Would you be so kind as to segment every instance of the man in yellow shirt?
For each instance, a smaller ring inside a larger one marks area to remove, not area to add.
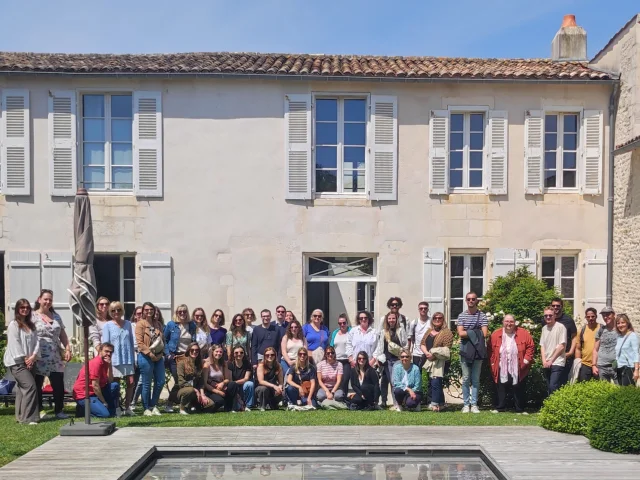
[[[579,373],[577,382],[586,381],[593,379],[593,374],[592,370],[593,364],[593,354],[596,338],[596,334],[600,326],[597,322],[597,310],[591,307],[586,309],[585,313],[585,317],[587,324],[582,327],[579,333],[576,349],[576,358],[581,358],[582,364]]]

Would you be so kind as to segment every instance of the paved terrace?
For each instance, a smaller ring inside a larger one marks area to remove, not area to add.
[[[175,447],[180,450],[199,449],[219,449],[265,450],[269,448],[293,448],[298,451],[314,447],[353,448],[433,447],[438,448],[481,447],[507,476],[514,480],[577,480],[601,480],[605,479],[636,480],[640,479],[640,456],[606,453],[591,448],[584,437],[552,432],[536,427],[405,427],[385,426],[315,427],[197,427],[173,428],[124,428],[107,437],[57,437],[0,469],[0,478],[32,480],[42,478],[49,480],[66,480],[76,478],[90,478],[94,480],[126,478],[141,458],[152,453],[154,447]]]

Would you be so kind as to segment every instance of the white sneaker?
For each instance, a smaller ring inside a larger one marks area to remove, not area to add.
[[[29,422],[28,425],[38,425],[38,422]]]
[[[143,416],[153,416],[154,414],[151,410],[147,409],[145,410],[144,411]]]
[[[152,414],[156,416],[160,416],[162,415],[158,408],[156,407],[155,406],[152,410]]]
[[[69,415],[68,415],[63,412],[58,412],[60,413],[56,414],[56,419],[60,420],[64,420],[70,418]]]
[[[393,410],[397,412],[402,412],[403,410],[401,406],[396,406],[392,408],[394,409]]]
[[[127,416],[134,416],[136,415],[132,407],[130,407],[124,411],[124,415]]]
[[[39,412],[40,419],[45,419],[47,416],[47,412],[44,410],[43,410]]]
[[[182,409],[180,409],[179,412],[179,414],[184,415],[188,415],[190,414],[186,411]]]
[[[259,411],[264,412],[266,411],[266,409],[262,407],[259,409]]]
[[[462,413],[465,414],[470,413],[470,407],[467,405],[465,405],[462,409]]]
[[[474,404],[471,408],[471,413],[475,414],[479,414],[480,412],[479,408],[475,405]]]
[[[168,404],[164,407],[164,412],[169,413],[173,413],[174,411],[172,406]]]
[[[494,409],[494,410],[489,411],[493,414],[496,414],[501,413],[499,411]]]
[[[251,412],[250,408],[244,407],[246,408],[242,411],[245,413],[251,413]]]
[[[117,407],[116,410],[115,414],[117,418],[118,418],[122,417],[124,413],[120,407]]]

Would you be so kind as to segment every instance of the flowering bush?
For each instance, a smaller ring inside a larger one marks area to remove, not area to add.
[[[544,308],[550,305],[553,298],[561,295],[554,288],[550,288],[543,280],[538,279],[524,266],[501,277],[495,278],[479,304],[479,309],[487,315],[489,322],[489,329],[490,333],[501,327],[504,316],[508,313],[514,316],[516,325],[529,331],[538,350],[542,327],[542,317]],[[528,406],[532,408],[539,408],[547,395],[546,383],[543,376],[542,364],[538,353],[527,378],[526,396]],[[483,405],[492,405],[495,389],[491,376],[489,362],[484,362],[483,366],[479,396]],[[571,314],[571,307],[567,304],[566,313]]]

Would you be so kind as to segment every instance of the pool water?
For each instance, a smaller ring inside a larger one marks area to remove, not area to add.
[[[337,459],[326,458],[312,459],[262,458],[249,461],[239,459],[198,457],[200,458],[159,458],[148,472],[139,478],[147,480],[199,480],[222,479],[249,480],[271,476],[283,480],[423,480],[494,480],[498,479],[481,459],[469,458],[450,458],[422,457],[390,459],[360,457]]]

